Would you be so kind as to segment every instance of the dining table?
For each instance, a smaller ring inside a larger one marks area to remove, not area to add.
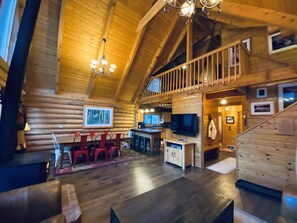
[[[64,148],[67,146],[75,146],[79,145],[81,138],[80,136],[75,138],[75,141],[73,135],[71,136],[72,135],[68,136],[56,136],[57,140],[60,145],[60,159],[59,168],[62,169],[63,167],[64,152]],[[91,137],[89,134],[80,134],[83,135],[88,135],[87,140],[87,145],[89,145],[93,143],[99,144],[100,142],[100,138],[103,133],[98,133],[94,135],[96,136]],[[130,145],[132,141],[133,138],[125,134],[124,133],[124,137],[121,138],[121,142],[126,142]],[[106,141],[107,143],[111,143],[115,141],[116,133],[112,134],[113,133],[109,134],[106,135],[108,135]]]

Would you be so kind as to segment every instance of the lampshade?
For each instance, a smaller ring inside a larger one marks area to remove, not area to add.
[[[25,125],[24,131],[27,131],[31,130],[29,125],[27,121]]]

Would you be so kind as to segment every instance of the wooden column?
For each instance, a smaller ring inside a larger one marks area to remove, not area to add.
[[[189,20],[187,24],[187,39],[186,58],[186,62],[188,62],[192,59],[193,59],[193,28],[192,30],[193,25],[191,21]],[[191,67],[192,66],[187,66],[186,77],[186,86],[188,87],[190,85]]]
[[[25,74],[25,69],[30,47],[38,14],[41,2],[41,0],[27,0],[19,30],[17,40],[12,58],[11,64],[8,72],[8,76],[6,86],[6,90],[3,99],[2,114],[0,124],[0,162],[3,162],[11,160],[16,149],[17,143],[17,119],[21,95]]]

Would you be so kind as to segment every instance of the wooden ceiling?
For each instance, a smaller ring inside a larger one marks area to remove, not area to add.
[[[144,27],[139,27],[140,20],[151,10],[153,3],[162,5],[164,0],[141,0],[62,0],[60,12],[55,16],[60,22],[57,44],[58,69],[53,69],[47,73],[42,71],[37,75],[33,76],[34,70],[27,77],[31,86],[54,90],[58,94],[67,93],[85,95],[91,98],[107,98],[117,100],[134,101],[137,97],[146,83],[146,79],[154,72],[164,66],[178,55],[185,48],[186,22],[185,18],[180,17],[177,10],[171,9],[169,13],[164,13],[162,9],[155,12]],[[217,27],[227,25],[234,27],[275,26],[297,32],[297,0],[222,0],[222,13],[212,12],[208,19],[204,18],[198,8],[193,24],[193,41],[199,41],[208,35],[210,39],[219,31]],[[107,39],[105,54],[108,61],[117,65],[116,71],[111,78],[97,78],[93,80],[90,67],[91,60],[99,58],[102,54],[102,37]],[[48,0],[46,4],[57,6],[59,0]],[[31,65],[36,65],[31,61]]]

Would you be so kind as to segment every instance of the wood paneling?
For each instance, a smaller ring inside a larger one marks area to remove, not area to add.
[[[196,113],[198,117],[198,133],[196,137],[183,136],[181,135],[173,134],[174,139],[175,138],[183,138],[187,140],[195,142],[195,166],[202,168],[204,167],[204,158],[202,148],[202,140],[204,124],[203,123],[203,115],[202,110],[203,112],[202,94],[194,94],[196,95],[183,96],[185,95],[179,96],[175,96],[172,100],[172,114],[191,114]]]
[[[296,163],[295,158],[297,139],[297,102],[291,106],[261,123],[249,129],[237,137],[237,159],[238,163],[237,172],[237,178],[270,188],[281,191],[287,188],[293,188],[297,189],[297,182],[295,168]],[[278,128],[278,123],[284,119],[293,121],[294,135],[283,135],[277,134]]]
[[[25,98],[25,104],[26,112],[31,130],[26,132],[26,143],[29,151],[49,150],[53,150],[53,144],[51,136],[51,133],[55,133],[58,136],[72,136],[74,131],[88,132],[92,130],[97,131],[101,129],[83,129],[83,105],[105,106],[109,106],[114,108],[113,128],[109,128],[111,133],[127,133],[128,130],[134,127],[135,119],[135,106],[131,104],[116,102],[113,103],[104,101],[83,99],[76,97],[38,94],[30,94],[29,91]]]

